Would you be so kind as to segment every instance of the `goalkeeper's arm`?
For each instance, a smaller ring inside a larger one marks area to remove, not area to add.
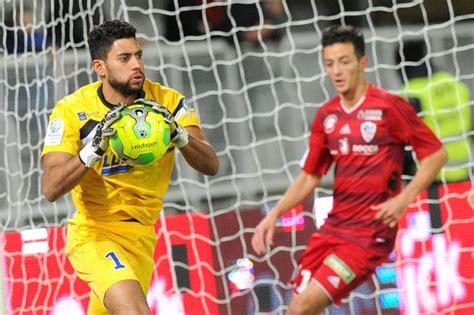
[[[60,152],[52,152],[45,154],[42,161],[43,163],[42,188],[43,193],[48,200],[52,202],[68,192],[78,184],[88,169],[96,164],[100,159],[107,149],[109,138],[115,131],[109,126],[120,117],[119,111],[125,106],[121,104],[110,110],[98,124],[94,135],[91,141],[82,148],[77,156],[68,153]]]
[[[88,169],[78,158],[78,157],[68,153],[60,152],[51,152],[44,155],[42,161],[43,165],[42,184],[42,191],[47,200],[53,202],[68,192],[78,184]]]
[[[196,126],[190,126],[185,128],[189,136],[188,139],[188,143],[180,148],[181,153],[189,165],[198,171],[206,175],[213,175],[217,174],[219,167],[219,162],[216,154],[213,148],[209,143],[205,135],[201,129]]]

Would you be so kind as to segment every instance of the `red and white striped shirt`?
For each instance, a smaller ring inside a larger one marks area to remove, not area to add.
[[[301,167],[306,173],[324,175],[334,161],[335,165],[334,205],[320,233],[336,233],[341,237],[355,241],[366,246],[374,246],[391,249],[397,232],[396,228],[390,228],[379,221],[373,220],[376,212],[369,207],[384,201],[400,192],[404,150],[404,146],[408,145],[412,146],[419,161],[436,151],[443,145],[425,123],[417,116],[413,108],[407,101],[371,84],[364,98],[349,109],[343,105],[339,96],[330,100],[318,110],[312,127],[309,148],[301,162]]]

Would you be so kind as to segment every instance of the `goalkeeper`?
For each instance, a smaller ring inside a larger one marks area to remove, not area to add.
[[[58,102],[51,114],[42,154],[43,171],[42,190],[48,201],[54,201],[70,191],[77,211],[67,226],[67,256],[80,278],[87,282],[91,289],[88,314],[151,314],[146,299],[154,265],[154,251],[157,237],[153,226],[163,206],[162,201],[169,183],[173,167],[175,150],[179,149],[190,166],[206,175],[215,175],[219,167],[217,156],[201,129],[198,117],[191,104],[177,91],[146,79],[144,73],[144,62],[140,45],[136,37],[136,29],[129,23],[113,20],[92,28],[88,38],[93,70],[99,75],[100,81],[86,85]],[[138,167],[131,167],[119,161],[108,147],[108,139],[115,131],[109,127],[119,116],[121,107],[134,103],[146,103],[162,114],[170,125],[172,145],[166,154],[155,164]]]
[[[281,215],[306,199],[320,184],[321,176],[325,175],[332,163],[336,163],[333,208],[323,226],[310,237],[293,282],[294,295],[289,305],[288,314],[319,314],[331,303],[337,303],[371,275],[377,266],[385,261],[393,248],[397,230],[397,221],[414,198],[431,183],[440,169],[447,161],[447,154],[441,143],[425,123],[419,118],[408,102],[368,82],[365,77],[364,71],[368,63],[363,35],[357,30],[348,26],[332,26],[325,30],[322,37],[323,59],[326,71],[338,94],[319,109],[312,126],[309,146],[300,163],[302,171],[277,204],[257,226],[251,242],[256,254],[263,254],[272,243],[276,220]],[[411,145],[421,161],[421,165],[412,181],[402,189],[401,180],[404,150],[405,145]]]

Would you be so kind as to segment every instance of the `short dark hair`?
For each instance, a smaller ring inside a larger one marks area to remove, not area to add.
[[[322,44],[323,48],[337,43],[352,43],[354,47],[356,55],[359,58],[365,56],[365,44],[364,37],[361,31],[351,26],[333,25],[326,28],[323,32],[322,40]]]
[[[93,60],[97,59],[106,60],[107,55],[110,50],[113,43],[117,40],[125,38],[136,38],[136,29],[132,25],[127,22],[118,20],[113,20],[111,21],[107,21],[99,25],[93,27],[89,34],[88,38],[88,42],[91,58]]]

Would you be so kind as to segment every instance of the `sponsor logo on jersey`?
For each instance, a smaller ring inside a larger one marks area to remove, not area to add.
[[[51,120],[47,128],[47,130],[45,138],[45,146],[50,146],[62,144],[61,143],[64,132],[64,122],[63,120],[59,118],[54,118],[56,119]]]
[[[79,120],[80,120],[82,121],[87,119],[87,114],[84,112],[79,112],[77,113]]]
[[[325,119],[323,123],[325,130],[326,133],[329,134],[333,132],[338,119],[336,115],[334,114],[329,114]]]
[[[365,110],[360,110],[357,115],[357,119],[366,120],[378,121],[382,120],[382,115],[383,113],[381,109],[363,109]]]
[[[131,166],[125,164],[122,160],[115,156],[116,155],[106,153],[103,157],[102,167],[101,174],[103,176],[108,176],[113,175],[119,173],[125,173],[129,171],[131,167]]]
[[[351,130],[349,124],[346,123],[342,128],[341,128],[339,133],[342,134],[350,134],[351,132]]]
[[[334,254],[330,254],[332,255],[327,256],[324,261],[323,263],[329,267],[331,269],[346,283],[350,283],[355,278],[355,274],[354,273],[350,268],[344,261]]]
[[[354,154],[367,155],[372,155],[377,153],[379,149],[378,145],[372,145],[358,144],[354,144],[352,147],[352,151]]]
[[[349,142],[347,138],[345,137],[340,139],[339,140],[339,152],[344,155],[347,155],[349,152]]]
[[[377,125],[374,123],[370,121],[366,121],[361,124],[360,129],[362,137],[367,143],[371,142],[374,138],[377,130]]]

